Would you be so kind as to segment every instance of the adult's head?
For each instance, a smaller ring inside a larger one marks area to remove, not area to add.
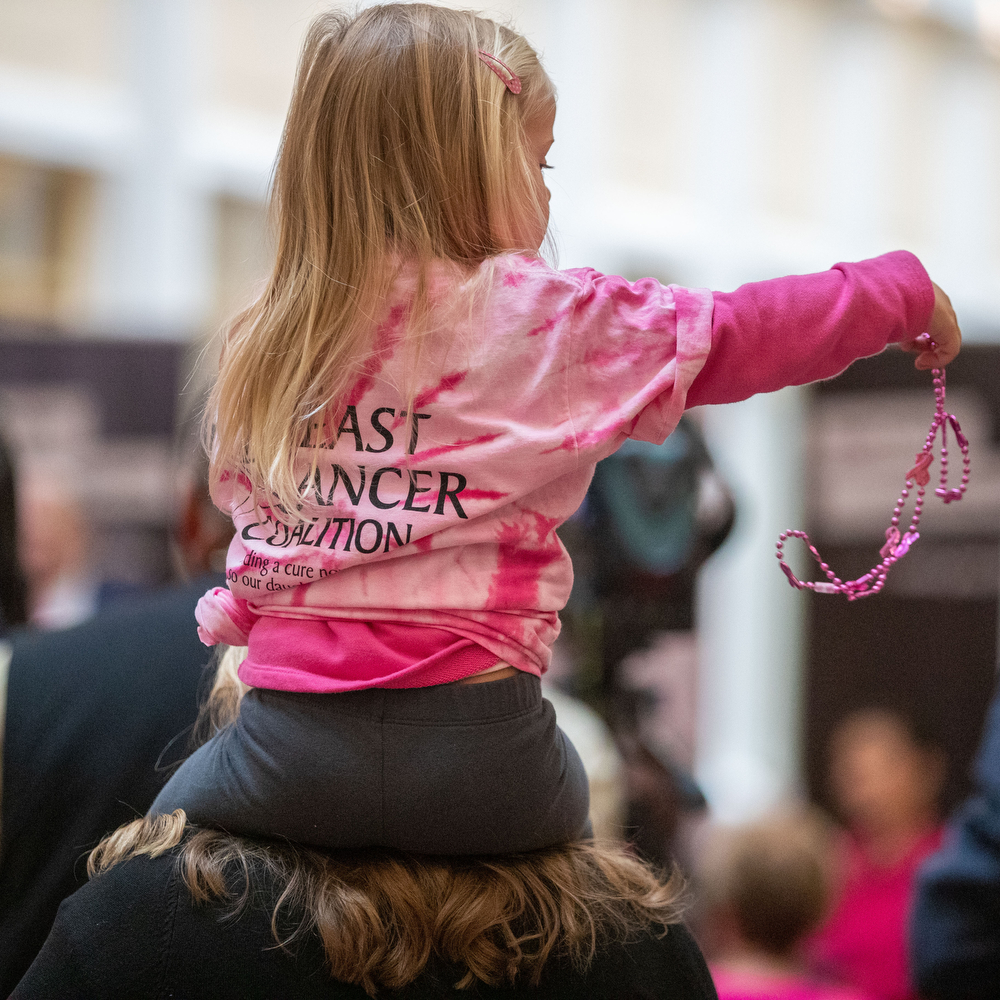
[[[933,735],[917,722],[888,710],[872,708],[855,712],[845,717],[835,729],[829,743],[829,775],[834,800],[845,823],[862,838],[875,839],[921,833],[937,820],[938,801],[945,774],[945,758]]]
[[[113,833],[91,854],[88,869],[99,884],[115,866],[146,856],[156,858],[170,851],[182,889],[177,912],[208,905],[220,917],[248,912],[251,922],[266,910],[274,946],[292,950],[308,936],[320,941],[329,974],[338,982],[359,984],[372,996],[379,989],[402,989],[433,972],[461,989],[477,983],[538,986],[550,962],[581,971],[602,952],[635,938],[673,933],[679,918],[679,884],[675,878],[665,882],[622,847],[579,842],[519,855],[457,858],[420,856],[382,849],[329,853],[290,844],[261,842],[188,826],[182,809],[172,814],[139,819]]]
[[[222,996],[288,995],[346,997],[345,984],[357,984],[371,995],[381,989],[402,989],[406,997],[438,996],[441,985],[480,985],[482,996],[544,992],[548,983],[563,996],[605,996],[613,986],[620,994],[707,1000],[714,995],[704,962],[679,921],[679,879],[664,880],[618,844],[575,843],[506,857],[428,857],[381,849],[331,853],[283,842],[262,842],[189,826],[182,810],[132,821],[105,839],[90,856],[91,883],[64,904],[52,935],[14,998],[37,998],[57,987],[69,991],[75,986],[64,975],[69,949],[77,948],[72,965],[94,983],[127,974],[127,988],[144,989],[143,964],[176,969],[171,988]],[[204,715],[203,739],[235,718],[244,689],[235,672],[245,650],[231,648],[223,653]],[[115,938],[114,950],[130,956],[126,970],[91,933],[96,923]],[[250,980],[263,992],[232,992]],[[219,968],[233,974],[219,989]],[[205,961],[185,951],[194,941]],[[169,936],[161,933],[164,920],[174,928]]]

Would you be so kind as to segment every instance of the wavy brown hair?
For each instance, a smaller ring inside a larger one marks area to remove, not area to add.
[[[140,855],[156,857],[180,845],[178,863],[185,883],[196,904],[224,903],[232,914],[260,899],[261,888],[275,889],[271,924],[276,943],[287,950],[311,932],[319,936],[332,977],[361,986],[373,997],[380,988],[399,989],[417,979],[433,957],[461,970],[455,988],[526,981],[537,986],[546,963],[557,958],[583,971],[599,949],[649,932],[662,934],[679,919],[679,878],[663,881],[619,845],[575,843],[519,855],[472,858],[415,856],[385,849],[329,853],[285,843],[266,843],[188,826],[183,811],[135,820],[107,837],[90,855],[87,872],[96,876],[122,861]]]
[[[509,251],[526,250],[546,213],[533,181],[524,127],[553,99],[553,88],[529,43],[515,31],[474,14],[416,2],[375,5],[355,15],[334,11],[318,16],[308,29],[277,161],[272,198],[277,262],[259,298],[234,320],[225,345],[219,376],[205,415],[214,428],[211,475],[214,483],[223,471],[242,470],[257,489],[275,497],[286,511],[294,511],[304,499],[294,465],[299,449],[355,382],[373,351],[373,335],[400,267],[416,265],[417,281],[410,309],[410,339],[418,335],[427,312],[426,266],[433,260],[449,263],[466,278],[481,262]],[[505,61],[522,81],[521,93],[513,95],[477,55],[481,49]],[[313,463],[324,438],[316,433]]]

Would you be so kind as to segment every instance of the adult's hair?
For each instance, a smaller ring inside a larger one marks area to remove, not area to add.
[[[825,915],[830,896],[829,841],[825,824],[815,815],[794,813],[774,817],[740,827],[718,831],[702,859],[701,875],[707,911],[720,910],[729,913],[744,943],[775,957],[787,957],[805,935],[819,925]]]
[[[270,922],[276,944],[289,949],[307,933],[319,936],[332,978],[361,986],[372,996],[379,988],[399,989],[418,979],[433,958],[464,971],[455,986],[524,982],[537,985],[548,960],[557,959],[583,971],[598,951],[679,922],[679,878],[664,881],[620,846],[578,842],[520,855],[452,858],[409,855],[385,849],[329,853],[284,842],[266,843],[188,826],[182,809],[170,814],[136,820],[107,837],[90,855],[87,872],[98,876],[120,862],[143,854],[155,858],[182,843],[177,861],[183,881],[196,904],[225,900],[234,914],[255,903],[257,889],[272,884],[279,894]]]
[[[939,730],[927,713],[917,710],[871,704],[848,712],[838,720],[830,735],[830,752],[833,752],[838,741],[877,727],[892,727],[915,748],[926,753],[941,755],[944,751]]]
[[[310,437],[318,448],[330,435],[331,410],[378,355],[375,333],[388,293],[402,266],[417,266],[416,283],[407,323],[409,340],[418,339],[429,297],[425,267],[432,260],[451,262],[466,280],[482,261],[509,251],[527,250],[545,215],[524,129],[553,96],[553,88],[528,42],[514,31],[474,14],[426,4],[392,3],[370,7],[353,16],[337,12],[321,14],[308,29],[278,158],[272,200],[277,252],[273,273],[258,299],[234,320],[207,415],[214,425],[213,478],[235,468],[289,511],[297,509],[303,490],[292,466],[298,449]],[[521,93],[513,94],[479,57],[480,49],[503,60],[521,80]]]

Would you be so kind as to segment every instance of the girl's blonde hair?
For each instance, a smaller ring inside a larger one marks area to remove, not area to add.
[[[354,16],[334,11],[319,16],[308,29],[277,163],[271,203],[278,251],[272,275],[259,298],[233,321],[206,417],[213,426],[212,481],[224,470],[240,470],[291,513],[303,499],[293,466],[298,447],[309,438],[319,447],[331,410],[357,379],[373,349],[373,335],[400,267],[416,265],[418,277],[409,326],[417,331],[427,302],[426,265],[432,260],[449,261],[466,273],[487,259],[508,251],[531,250],[531,235],[544,228],[545,206],[540,199],[524,131],[554,97],[552,86],[527,40],[508,28],[473,13],[429,5],[392,3],[371,7]],[[502,59],[521,80],[521,94],[512,94],[478,56],[480,49]]]

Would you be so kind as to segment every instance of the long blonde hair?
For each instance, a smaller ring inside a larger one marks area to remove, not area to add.
[[[427,301],[426,266],[433,260],[449,261],[467,273],[487,259],[509,251],[527,250],[545,211],[534,182],[524,127],[553,99],[553,88],[528,41],[510,29],[472,13],[422,3],[373,6],[354,16],[332,11],[316,18],[307,33],[277,163],[272,198],[277,251],[273,272],[261,296],[234,320],[225,344],[219,377],[207,409],[213,481],[225,470],[242,470],[256,486],[292,513],[304,498],[293,467],[299,447],[356,381],[373,349],[373,335],[401,265],[416,266],[418,277],[409,326],[416,331]],[[515,96],[478,56],[479,49],[500,58],[521,78],[522,90]]]

